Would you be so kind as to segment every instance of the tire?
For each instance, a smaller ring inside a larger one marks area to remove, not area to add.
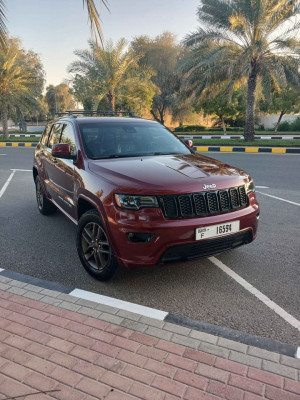
[[[91,210],[82,215],[79,221],[77,231],[77,238],[76,243],[78,254],[82,264],[88,273],[98,280],[102,281],[106,281],[112,278],[118,266],[117,262],[114,256],[101,218],[96,210]]]
[[[57,209],[55,205],[47,199],[42,188],[39,176],[37,176],[35,180],[36,192],[36,196],[38,208],[41,214],[45,215],[49,215],[55,213]]]

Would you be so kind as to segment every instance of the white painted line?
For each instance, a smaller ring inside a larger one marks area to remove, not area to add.
[[[12,171],[18,171],[21,172],[19,171],[24,172],[32,172],[32,170],[20,169],[9,169]]]
[[[300,331],[300,321],[295,318],[279,306],[257,289],[241,277],[215,257],[210,257],[209,260],[242,286],[260,300],[268,307],[281,317],[293,327]]]
[[[269,189],[269,187],[263,186],[259,186],[255,185],[256,188],[263,189]]]
[[[138,314],[148,317],[160,320],[164,320],[164,319],[169,313],[162,311],[143,306],[136,304],[117,299],[105,296],[90,292],[78,289],[74,289],[69,295],[96,302],[102,304],[117,308]]]
[[[0,156],[6,156],[6,154],[0,154]]]
[[[5,191],[7,188],[15,173],[15,171],[13,171],[10,175],[9,177],[2,188],[0,192],[0,200],[1,198],[5,192]]]
[[[1,268],[0,269],[0,273],[5,270]]]
[[[296,353],[295,357],[299,359],[300,359],[300,347],[298,347]]]
[[[284,199],[268,194],[258,191],[256,192],[266,196],[279,200],[295,205],[300,206],[300,204],[295,202],[294,202]]]

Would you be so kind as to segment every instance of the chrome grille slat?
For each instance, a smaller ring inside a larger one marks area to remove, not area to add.
[[[189,194],[160,196],[159,201],[165,217],[168,219],[177,219],[192,218],[220,214],[237,210],[246,207],[248,204],[248,197],[244,186],[227,189]]]

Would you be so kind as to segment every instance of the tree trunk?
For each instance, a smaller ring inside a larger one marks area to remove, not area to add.
[[[223,117],[220,117],[220,119],[221,121],[224,134],[226,135],[226,125]]]
[[[278,127],[281,121],[284,114],[285,114],[285,110],[282,110],[280,114],[279,118],[275,126],[274,131],[276,134],[278,130]]]
[[[246,112],[246,119],[244,135],[245,141],[253,141],[255,133],[254,125],[255,105],[255,95],[257,83],[258,67],[256,61],[252,61],[252,67],[251,72],[248,81],[247,101]]]
[[[110,91],[107,95],[109,103],[109,111],[112,113],[116,112],[115,111],[115,95],[111,92]]]
[[[2,110],[1,114],[1,118],[3,129],[4,138],[7,139],[8,139],[9,135],[8,130],[8,112],[6,107],[5,106]]]

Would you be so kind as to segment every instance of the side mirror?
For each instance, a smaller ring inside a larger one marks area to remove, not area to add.
[[[65,143],[62,143],[58,144],[54,144],[51,153],[53,157],[60,158],[71,159],[75,157],[71,154],[71,149],[69,144]]]
[[[194,145],[193,141],[189,139],[188,139],[183,142],[191,149],[193,149]]]

